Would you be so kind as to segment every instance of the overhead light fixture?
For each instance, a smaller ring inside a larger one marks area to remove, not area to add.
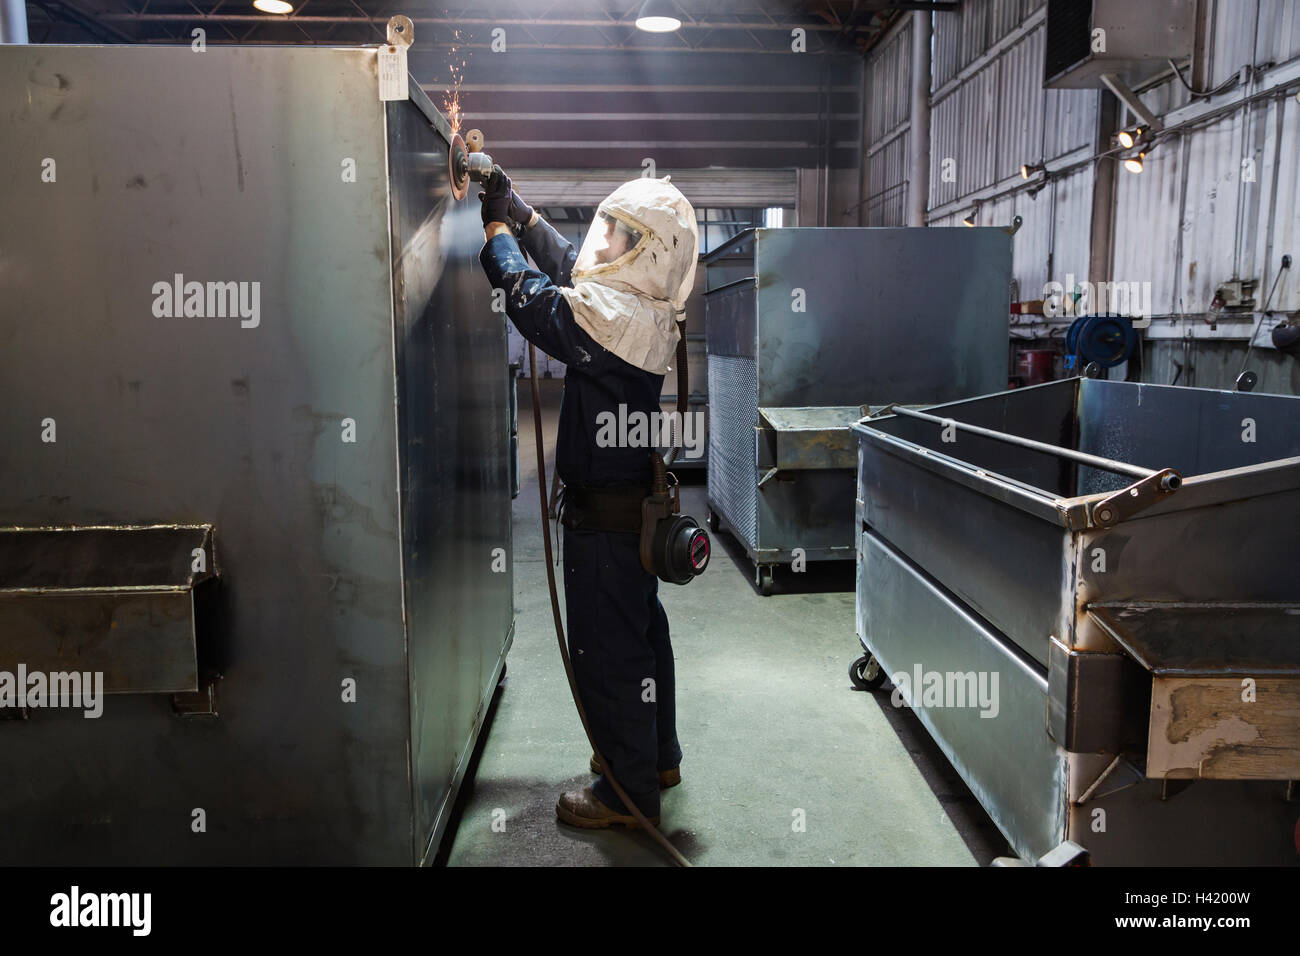
[[[1143,170],[1143,162],[1147,153],[1143,151],[1134,156],[1127,158],[1124,162],[1124,168],[1131,173],[1140,174]]]
[[[976,220],[978,212],[978,205],[971,209],[970,213],[962,220],[963,225],[970,227],[974,227],[976,224]]]
[[[674,5],[670,0],[646,0],[639,12],[634,25],[640,30],[653,33],[663,33],[676,31],[681,28],[682,22]]]
[[[1116,138],[1119,145],[1125,149],[1131,149],[1144,138],[1147,132],[1146,128],[1139,126],[1129,130],[1123,130],[1118,133]]]
[[[1040,162],[1038,163],[1032,163],[1022,164],[1021,169],[1021,178],[1027,181],[1033,176],[1039,173],[1046,173],[1045,163]]]
[[[292,4],[283,0],[254,0],[253,6],[260,11],[272,14],[288,14],[292,12],[293,8]]]

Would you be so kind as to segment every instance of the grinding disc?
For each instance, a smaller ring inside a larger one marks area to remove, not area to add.
[[[452,196],[458,201],[464,199],[468,192],[469,178],[467,163],[467,149],[464,141],[458,133],[453,135],[449,148],[448,161],[449,180]],[[459,179],[456,173],[458,169],[462,171]]]

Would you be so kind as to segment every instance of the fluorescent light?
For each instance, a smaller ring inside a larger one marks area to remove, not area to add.
[[[659,33],[673,32],[681,28],[682,22],[670,0],[647,0],[642,6],[635,22],[636,27],[644,32]]]
[[[641,17],[636,20],[635,24],[637,28],[645,32],[660,33],[673,32],[681,28],[681,20],[669,17]]]
[[[285,0],[254,0],[253,5],[255,8],[263,12],[273,14],[287,14],[293,12],[293,6]]]

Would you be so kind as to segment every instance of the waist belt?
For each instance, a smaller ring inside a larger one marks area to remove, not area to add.
[[[648,488],[638,485],[625,486],[567,486],[563,489],[562,524],[571,530],[640,533],[642,524],[642,502],[649,492]]]

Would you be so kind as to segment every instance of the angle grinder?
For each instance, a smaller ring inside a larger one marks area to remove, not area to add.
[[[490,178],[494,164],[491,156],[483,152],[484,140],[482,132],[477,129],[470,129],[463,139],[459,133],[453,134],[449,148],[448,163],[449,178],[452,195],[458,201],[464,199],[467,194],[470,182],[484,184]]]

